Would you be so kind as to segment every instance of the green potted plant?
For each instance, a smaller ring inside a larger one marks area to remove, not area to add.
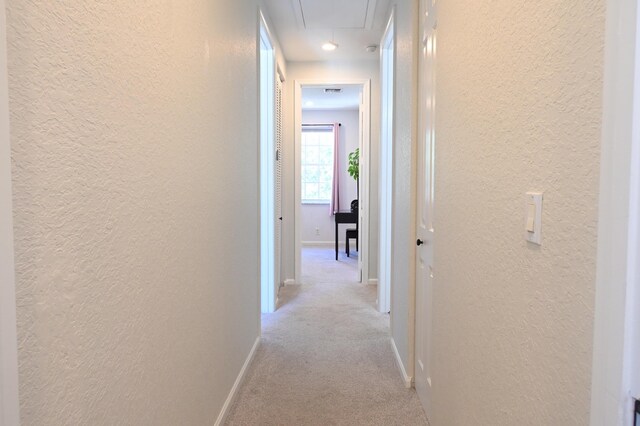
[[[359,187],[359,147],[354,151],[348,154],[348,171],[349,175],[356,180],[357,188],[357,196],[356,200],[353,200],[351,204],[351,211],[358,211]]]

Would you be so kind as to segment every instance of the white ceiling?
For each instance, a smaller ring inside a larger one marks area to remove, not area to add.
[[[359,105],[360,94],[361,90],[361,85],[331,85],[329,86],[308,86],[302,87],[302,109],[307,110],[344,109],[357,109]],[[342,93],[325,93],[323,89],[328,88],[342,88]]]
[[[365,51],[367,45],[378,45],[386,25],[390,0],[265,0],[267,12],[273,23],[272,31],[276,34],[281,45],[285,58],[289,61],[369,60],[378,60],[379,50],[372,53]],[[332,40],[340,46],[334,52],[326,52],[321,49],[322,44]]]

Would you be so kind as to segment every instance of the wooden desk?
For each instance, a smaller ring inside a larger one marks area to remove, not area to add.
[[[358,213],[349,211],[340,211],[334,213],[335,223],[335,259],[338,260],[338,228],[340,223],[347,224],[358,224]]]

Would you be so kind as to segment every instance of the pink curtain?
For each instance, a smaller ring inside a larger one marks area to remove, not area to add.
[[[334,215],[334,212],[340,211],[339,198],[339,130],[339,123],[333,123],[334,144],[333,159],[333,168],[332,189],[332,193],[329,208],[330,206],[330,215]]]

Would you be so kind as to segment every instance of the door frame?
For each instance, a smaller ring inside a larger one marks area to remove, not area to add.
[[[369,221],[370,155],[371,133],[370,125],[371,119],[371,79],[339,79],[331,78],[329,79],[299,79],[294,81],[294,161],[295,165],[294,198],[295,203],[294,210],[294,238],[295,242],[294,277],[297,284],[301,284],[301,254],[302,250],[301,231],[301,136],[302,114],[302,87],[337,85],[358,85],[362,87],[363,121],[363,142],[360,148],[360,192],[359,205],[361,211],[359,227],[360,233],[359,247],[360,251],[358,255],[362,260],[362,271],[361,282],[367,284],[369,279]]]
[[[640,113],[640,33],[640,11],[637,0],[608,0],[605,39],[602,140],[601,145],[598,234],[591,404],[591,424],[595,426],[605,424],[630,426],[633,422],[631,388],[640,394],[640,346],[638,342],[640,335],[640,271],[637,263],[640,255],[640,125],[637,118]]]
[[[11,155],[9,125],[8,82],[5,1],[0,0],[0,426],[11,426],[19,424],[18,368],[17,357],[17,350],[15,279],[15,267],[14,262],[11,164]]]
[[[259,124],[260,130],[258,141],[259,162],[260,214],[259,227],[260,237],[259,241],[260,263],[260,312],[265,313],[272,313],[276,310],[277,284],[275,280],[275,229],[275,175],[275,79],[277,75],[277,70],[274,40],[261,9],[259,13],[258,46]]]
[[[390,312],[391,302],[391,282],[393,263],[393,252],[390,245],[393,240],[393,175],[394,171],[393,164],[393,154],[395,119],[394,97],[395,91],[396,40],[395,31],[395,6],[391,11],[385,30],[380,43],[381,114],[380,139],[379,202],[380,206],[379,233],[378,306],[379,312]],[[389,58],[391,71],[389,76],[385,73],[385,52],[390,52]],[[385,93],[386,88],[390,90],[390,94]]]

